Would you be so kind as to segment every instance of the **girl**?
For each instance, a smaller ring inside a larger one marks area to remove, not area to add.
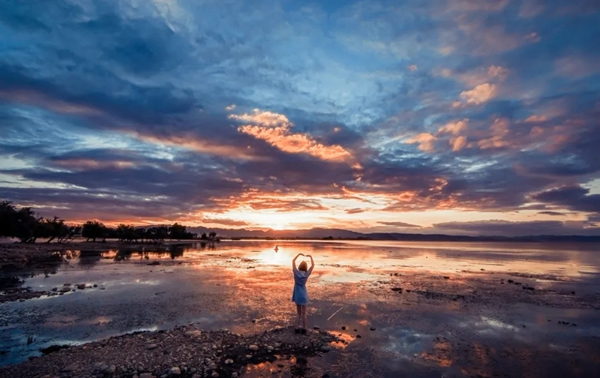
[[[304,256],[301,252],[292,260],[292,265],[294,277],[294,286],[292,298],[292,301],[296,303],[297,307],[297,325],[296,332],[306,333],[306,322],[307,324],[306,306],[309,302],[309,299],[306,287],[306,283],[308,278],[312,272],[314,267],[314,262],[311,255],[307,255],[311,261],[311,265],[310,269],[307,269],[307,263],[303,260],[297,268],[296,266],[296,261],[299,256]]]

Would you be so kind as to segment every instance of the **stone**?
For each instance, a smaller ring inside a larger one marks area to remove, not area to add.
[[[62,371],[67,372],[72,372],[78,370],[78,365],[76,364],[72,364],[62,369]]]
[[[198,330],[189,330],[191,331],[186,331],[185,334],[186,336],[195,337],[200,337],[202,335],[202,331]]]
[[[231,359],[227,359],[226,361],[225,359],[225,364],[228,365],[233,364],[234,361]]]
[[[323,346],[319,349],[323,352],[328,352],[330,351],[330,347],[326,346]]]
[[[152,350],[157,348],[157,344],[147,344],[146,347],[147,350]]]
[[[357,333],[356,338],[362,338],[362,337],[359,333],[358,335]]]
[[[200,378],[203,377],[199,374],[195,374],[191,377],[194,378]]]
[[[448,276],[443,276],[443,278],[447,280],[451,278]]]
[[[274,347],[269,345],[268,347],[267,345],[267,349],[270,353],[271,352],[274,350]]]
[[[259,347],[257,345],[253,344],[251,345],[250,345],[248,349],[252,351],[258,351],[259,349]]]
[[[93,285],[94,289],[95,288],[99,286],[96,284]]]
[[[212,364],[211,362],[208,366],[209,369],[214,370],[218,367],[217,366],[214,362]]]
[[[346,326],[342,326],[341,328],[342,330],[346,330]]]
[[[233,372],[231,375],[232,378],[237,378],[238,377],[238,373],[237,372]]]
[[[78,288],[76,289],[83,290],[85,289],[85,284],[79,284],[75,286]]]
[[[172,367],[169,373],[171,375],[177,376],[181,375],[181,369],[178,367]]]
[[[245,354],[246,359],[251,359],[253,356],[251,354],[247,354],[246,356]]]
[[[155,376],[150,373],[141,373],[139,376],[139,378],[155,378],[153,377]]]
[[[374,327],[370,327],[370,329],[371,331],[375,331],[377,329]]]
[[[116,367],[115,365],[111,365],[107,371],[106,372],[110,374],[114,374],[116,371]]]

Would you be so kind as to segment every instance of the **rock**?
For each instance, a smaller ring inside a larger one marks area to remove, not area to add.
[[[209,369],[213,370],[217,369],[217,365],[213,362],[212,364],[211,362],[208,366]]]
[[[211,375],[211,377],[219,377],[219,375],[215,370]]]
[[[72,364],[62,369],[62,371],[67,372],[72,372],[78,370],[78,368],[79,368],[77,364]]]
[[[202,331],[198,330],[189,330],[191,331],[186,331],[185,334],[186,336],[195,337],[200,337],[202,335]]]
[[[510,283],[514,283],[515,282],[511,279],[510,279],[506,282]]]
[[[341,328],[342,330],[346,330],[346,326],[342,326]]]
[[[359,333],[358,335],[357,333],[356,338],[362,338],[362,337]]]
[[[233,364],[234,361],[231,359],[227,359],[226,361],[225,359],[225,364],[228,365]]]
[[[270,353],[271,352],[274,350],[274,347],[269,345],[268,347],[267,345],[267,349]]]
[[[444,276],[442,277],[447,280],[451,277],[448,276]]]
[[[251,345],[250,345],[248,349],[252,351],[258,351],[259,349],[259,347],[257,345],[253,344]]]
[[[313,329],[316,330],[320,330],[320,327],[318,326],[314,326]]]
[[[374,327],[370,327],[370,329],[371,331],[375,331],[377,329]]]
[[[162,264],[158,261],[153,261],[155,262],[152,262],[146,265],[156,266],[157,265],[158,265]]]
[[[256,319],[252,319],[252,323],[256,323],[257,320]]]
[[[154,378],[154,375],[150,373],[141,373],[139,376],[139,378]]]
[[[203,377],[199,374],[195,374],[191,377],[194,378],[200,378]]]
[[[325,346],[323,346],[319,349],[323,352],[325,352],[325,353],[330,351],[330,347],[323,345]]]
[[[93,285],[94,289],[95,288],[99,286],[96,284]]]
[[[237,378],[238,377],[238,373],[237,372],[233,372],[231,375],[232,378]]]
[[[152,350],[157,348],[157,344],[147,344],[146,347],[147,350]]]
[[[395,287],[390,289],[393,291],[402,293],[403,289],[399,287]]]
[[[179,367],[172,367],[169,373],[171,375],[177,376],[181,375],[181,371]]]
[[[78,288],[76,289],[83,290],[85,289],[85,284],[79,284],[75,286]]]

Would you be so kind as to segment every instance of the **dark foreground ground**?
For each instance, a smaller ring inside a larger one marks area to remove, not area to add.
[[[301,370],[307,358],[327,353],[337,344],[344,345],[344,341],[322,331],[310,330],[305,334],[297,334],[293,328],[276,329],[256,335],[246,336],[231,333],[227,330],[204,332],[190,326],[176,328],[169,331],[135,333],[86,344],[82,346],[59,349],[40,358],[35,358],[19,365],[6,367],[0,370],[1,377],[139,377],[143,378],[162,377],[238,377],[243,373],[247,365],[294,359],[294,370]],[[278,372],[282,372],[285,365],[281,364]]]

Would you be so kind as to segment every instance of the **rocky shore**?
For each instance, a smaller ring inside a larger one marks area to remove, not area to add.
[[[129,334],[78,346],[48,348],[45,355],[33,358],[21,364],[0,368],[0,377],[24,378],[110,377],[144,378],[189,377],[193,378],[212,377],[239,377],[246,365],[289,360],[299,360],[327,353],[335,345],[342,345],[346,342],[324,331],[310,330],[305,334],[298,334],[292,327],[275,329],[258,334],[247,336],[231,333],[227,330],[204,332],[192,326],[183,326],[169,331],[143,332]]]

